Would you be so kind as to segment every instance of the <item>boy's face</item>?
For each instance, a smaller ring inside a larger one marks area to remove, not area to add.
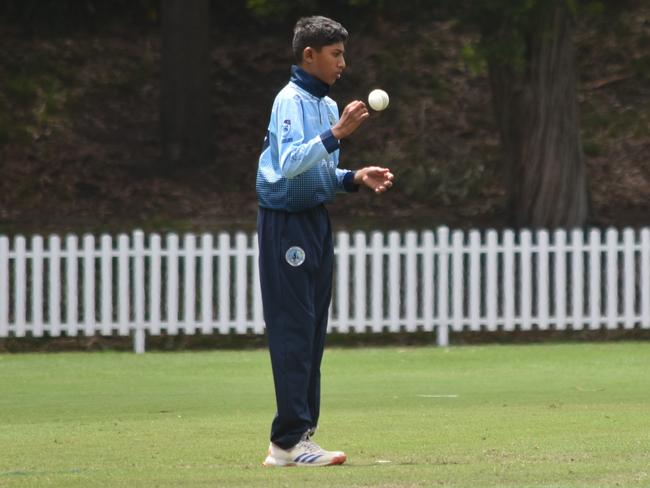
[[[330,86],[334,84],[340,77],[346,66],[344,57],[345,49],[343,42],[333,44],[324,46],[319,50],[309,47],[305,48],[303,52],[303,60],[300,66],[306,71]]]

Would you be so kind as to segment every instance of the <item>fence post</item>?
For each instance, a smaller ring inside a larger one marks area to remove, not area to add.
[[[437,296],[438,304],[438,314],[437,343],[439,347],[447,347],[449,344],[449,325],[448,302],[448,280],[449,242],[449,229],[445,227],[440,227],[437,232],[438,236],[438,261],[437,265],[438,271],[438,292]]]

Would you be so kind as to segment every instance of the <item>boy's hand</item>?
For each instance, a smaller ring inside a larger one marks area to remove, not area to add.
[[[368,110],[364,102],[356,100],[346,106],[338,122],[331,129],[335,138],[340,140],[352,134],[369,116]]]
[[[363,184],[371,189],[376,193],[383,193],[393,186],[393,182],[394,176],[389,169],[375,166],[371,166],[360,169],[355,172],[354,183],[359,185]]]

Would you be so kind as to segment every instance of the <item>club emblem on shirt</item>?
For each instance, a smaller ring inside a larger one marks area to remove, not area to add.
[[[291,120],[289,119],[285,119],[282,126],[282,134],[283,136],[289,134],[289,133],[291,130]]]
[[[286,260],[291,266],[295,267],[299,266],[303,264],[305,260],[305,252],[301,247],[297,246],[291,246],[287,251],[285,255]]]

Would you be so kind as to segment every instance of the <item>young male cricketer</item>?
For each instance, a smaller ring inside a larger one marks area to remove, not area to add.
[[[324,450],[311,439],[317,427],[320,405],[320,368],[324,347],[332,285],[333,247],[329,216],[323,204],[332,201],[336,193],[357,191],[362,184],[379,194],[392,187],[393,176],[389,169],[372,166],[353,171],[339,169],[339,141],[352,134],[370,116],[363,101],[354,101],[346,106],[340,118],[336,103],[327,96],[330,88],[340,77],[346,67],[344,55],[348,33],[340,23],[318,16],[299,19],[294,29],[293,50],[298,66],[292,66],[290,81],[275,98],[257,172],[259,263],[263,306],[274,380],[277,412],[272,424],[271,442],[264,466],[321,466],[341,464],[346,460],[345,452]]]

